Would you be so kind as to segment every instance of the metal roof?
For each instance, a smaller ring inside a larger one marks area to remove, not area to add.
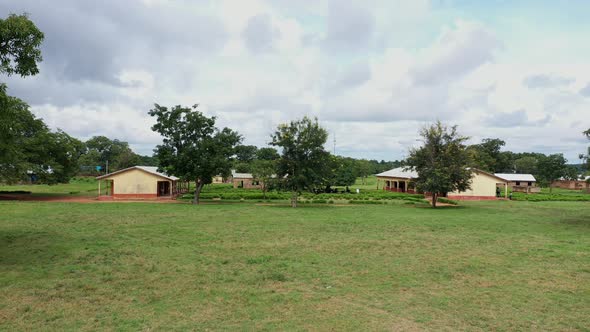
[[[398,167],[378,174],[375,176],[382,177],[407,178],[408,179],[417,178],[418,176],[417,172],[414,171],[409,169],[407,170],[406,171],[404,167]]]
[[[235,178],[252,179],[253,179],[253,175],[250,173],[237,173],[233,171],[232,172],[232,177]]]
[[[111,173],[97,177],[97,179],[101,179],[109,177],[113,175],[125,172],[134,169],[138,169],[158,176],[164,178],[174,181],[180,180],[179,179],[179,178],[174,176],[170,176],[164,173],[160,172],[157,171],[158,167],[148,166],[134,166],[127,168]]]
[[[505,180],[510,182],[515,181],[532,182],[536,182],[536,180],[532,174],[526,174],[506,173],[495,173],[495,176],[499,177]]]

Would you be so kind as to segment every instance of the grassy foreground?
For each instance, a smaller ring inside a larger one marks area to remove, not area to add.
[[[142,330],[152,329],[267,330],[585,330],[590,326],[590,204],[582,202],[508,202],[466,203],[461,207],[434,209],[405,205],[351,206],[306,206],[296,209],[280,206],[259,206],[247,203],[194,206],[182,204],[118,203],[101,204],[0,202],[0,330],[93,330],[97,329]]]

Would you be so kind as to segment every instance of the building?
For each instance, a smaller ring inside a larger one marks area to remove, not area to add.
[[[590,175],[585,177],[581,177],[577,180],[567,180],[562,178],[551,183],[551,187],[556,188],[568,189],[575,190],[585,190],[583,189],[589,190],[590,188],[590,183],[586,182],[590,179]]]
[[[418,175],[415,171],[411,170],[405,170],[404,167],[399,167],[394,169],[380,173],[376,175],[377,179],[377,188],[378,190],[381,184],[383,190],[396,192],[415,193],[416,191],[415,186],[412,180],[418,177]]]
[[[262,188],[261,183],[262,182],[254,178],[252,174],[248,173],[237,173],[233,171],[232,172],[232,180],[233,186],[234,188],[255,189],[260,189]]]
[[[506,199],[508,195],[508,186],[507,181],[491,173],[483,171],[477,169],[473,169],[473,174],[471,186],[471,189],[461,192],[452,192],[447,194],[447,198],[458,200],[490,200],[497,199],[497,189],[498,187],[502,188],[501,192]]]
[[[134,166],[111,173],[97,177],[98,185],[99,199],[146,199],[173,198],[180,194],[188,192],[188,183],[181,182],[179,178],[157,171],[157,167],[143,166]],[[106,190],[106,194],[101,191],[101,183]]]
[[[451,199],[464,200],[488,200],[497,198],[497,185],[503,187],[504,198],[507,197],[507,181],[493,174],[482,171],[477,169],[473,169],[473,176],[471,185],[472,189],[461,192],[444,193],[443,195]],[[381,186],[384,190],[389,191],[411,193],[416,193],[415,185],[413,181],[419,175],[414,171],[409,169],[407,170],[401,167],[377,174],[377,190]]]
[[[537,183],[535,177],[531,174],[502,173],[496,173],[495,175],[503,179],[508,182],[508,187],[514,192],[536,193],[540,192],[541,188],[537,187]]]

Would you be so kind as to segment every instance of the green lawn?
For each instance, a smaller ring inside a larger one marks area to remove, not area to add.
[[[73,195],[78,196],[97,196],[98,188],[97,180],[92,177],[79,177],[71,179],[70,183],[53,185],[39,184],[9,185],[4,185],[0,184],[0,191],[27,191],[40,196],[53,196],[57,195],[62,196],[69,196]],[[104,190],[105,188],[100,188],[105,194]]]
[[[0,330],[395,330],[523,330],[584,331],[590,326],[590,202],[527,202],[499,201],[471,203],[436,210],[403,204],[352,206],[309,205],[294,209],[279,205],[261,206],[249,203],[194,205],[185,204],[115,203],[91,204],[70,203],[0,202]]]

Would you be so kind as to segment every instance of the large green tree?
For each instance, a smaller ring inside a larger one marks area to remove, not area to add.
[[[218,129],[215,125],[216,117],[208,117],[196,109],[198,105],[191,107],[176,106],[169,108],[155,104],[153,109],[149,110],[150,115],[156,118],[156,124],[151,128],[163,137],[163,143],[155,148],[155,153],[160,163],[160,167],[168,173],[177,176],[183,180],[195,180],[195,190],[193,204],[199,204],[201,191],[204,185],[212,182],[213,177],[219,175],[227,177],[231,174],[232,158],[235,154],[235,147],[241,142],[242,138],[238,133],[228,128]]]
[[[37,74],[39,71],[37,64],[42,60],[40,46],[45,36],[26,15],[19,15],[11,14],[5,19],[0,19],[0,72],[8,75],[17,74],[24,77]]]
[[[279,125],[275,133],[271,135],[272,140],[270,144],[281,148],[281,156],[278,161],[277,170],[277,176],[282,180],[284,187],[292,192],[291,203],[292,207],[297,207],[297,195],[304,190],[308,190],[312,191],[319,188],[325,184],[330,175],[330,154],[324,147],[328,137],[328,131],[321,127],[317,119],[313,120],[307,117],[302,118],[302,119]]]
[[[86,150],[86,154],[81,157],[80,164],[88,166],[101,166],[106,172],[107,161],[108,163],[108,171],[111,172],[137,165],[141,163],[142,157],[132,151],[127,142],[116,139],[111,139],[105,136],[94,136],[85,142]]]
[[[407,161],[407,165],[418,173],[418,178],[414,180],[418,189],[432,194],[432,206],[436,208],[437,196],[450,192],[457,191],[464,191],[470,188],[472,175],[472,171],[468,167],[471,162],[470,156],[465,144],[468,138],[460,135],[457,131],[457,126],[448,127],[439,121],[434,124],[425,127],[421,129],[420,134],[423,139],[423,146],[411,149]]]
[[[540,158],[538,165],[538,175],[540,179],[543,184],[549,185],[550,191],[552,191],[552,185],[554,181],[560,178],[565,176],[567,171],[566,162],[567,162],[563,154],[554,154]]]
[[[256,153],[256,159],[261,160],[276,160],[280,158],[280,156],[276,149],[271,147],[265,147],[258,149]]]

